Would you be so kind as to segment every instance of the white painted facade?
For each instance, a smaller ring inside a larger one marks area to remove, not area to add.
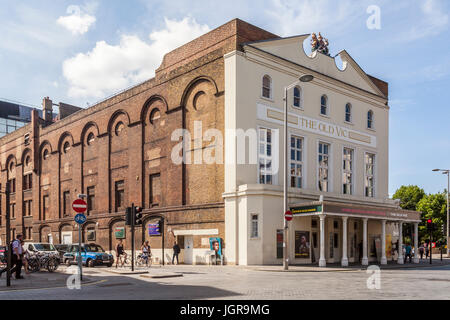
[[[284,89],[306,74],[311,74],[315,79],[311,82],[298,84],[301,89],[300,108],[294,106],[294,94],[292,88],[288,93],[288,135],[302,139],[302,188],[290,187],[288,191],[288,204],[295,204],[317,201],[322,194],[325,200],[367,206],[380,206],[396,209],[395,203],[388,199],[388,168],[389,107],[387,98],[344,50],[339,55],[343,62],[343,70],[338,68],[334,58],[318,53],[308,56],[303,50],[303,43],[309,35],[251,43],[244,46],[244,52],[236,51],[225,55],[225,130],[251,130],[272,129],[272,167],[279,165],[278,171],[273,174],[271,184],[260,183],[259,166],[255,161],[249,163],[250,151],[258,153],[261,144],[246,142],[245,146],[234,139],[227,137],[225,141],[225,239],[225,258],[227,263],[243,265],[281,264],[282,260],[277,255],[277,230],[283,230],[283,145]],[[356,233],[358,243],[363,240],[364,216],[345,219],[343,215],[325,215],[324,226],[325,244],[330,243],[329,236],[337,232],[339,241],[338,247],[333,249],[325,245],[325,255],[328,263],[340,262],[343,254],[343,221],[347,220],[347,254],[349,262],[358,261],[351,239]],[[319,243],[320,226],[319,215],[295,217],[289,224],[289,263],[311,263],[312,251],[308,259],[296,259],[293,245],[295,241],[295,231],[306,231],[310,233],[310,243],[315,232]],[[320,191],[318,185],[319,166],[318,161],[319,142],[329,144],[329,190],[325,192]],[[343,194],[343,148],[353,149],[351,194]],[[365,154],[375,155],[374,186],[374,197],[365,196]],[[368,242],[373,236],[382,234],[382,219],[369,219],[367,232]],[[385,233],[393,236],[392,240],[397,241],[398,222],[407,220],[388,218]],[[270,98],[263,97],[262,80],[266,74],[271,78]],[[326,115],[321,114],[321,95],[326,95],[328,102]],[[351,103],[351,122],[345,121],[345,109],[347,103]],[[368,128],[367,113],[373,111],[373,128]],[[238,160],[242,153],[246,152],[246,163],[240,164]],[[317,262],[320,252],[318,243],[316,248],[312,248]],[[317,220],[317,228],[312,225],[312,219]],[[258,230],[255,236],[255,224]]]

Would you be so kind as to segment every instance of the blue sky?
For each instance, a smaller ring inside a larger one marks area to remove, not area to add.
[[[329,39],[332,56],[345,48],[366,72],[390,83],[390,173],[389,190],[392,194],[401,184],[416,184],[424,188],[427,193],[442,191],[447,184],[444,175],[431,172],[434,167],[450,168],[450,2],[443,0],[404,0],[390,1],[314,0],[212,1],[188,1],[100,0],[94,1],[36,0],[0,0],[0,71],[0,97],[40,106],[43,96],[49,96],[56,102],[62,101],[84,107],[122,89],[152,77],[164,53],[234,18],[240,18],[281,36],[289,36],[320,31]],[[373,4],[380,8],[381,29],[368,29],[366,23],[370,15],[366,9]]]

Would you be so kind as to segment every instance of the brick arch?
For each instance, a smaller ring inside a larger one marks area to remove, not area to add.
[[[148,112],[153,102],[157,101],[161,101],[163,104],[166,110],[165,110],[167,113],[168,109],[168,105],[166,99],[162,96],[157,94],[152,96],[146,101],[141,110],[141,114],[140,118],[142,122],[146,122],[147,116],[150,113]]]
[[[43,141],[40,145],[39,150],[39,156],[42,157],[42,153],[46,146],[48,146],[49,147],[50,155],[53,151],[53,149],[50,142],[47,140]]]
[[[183,93],[181,98],[180,105],[184,107],[185,106],[190,93],[197,84],[203,82],[208,82],[214,87],[215,95],[218,95],[219,93],[218,87],[214,79],[208,76],[199,76],[190,81],[188,85],[186,87]]]
[[[115,218],[111,219],[108,223],[108,228],[109,236],[108,234],[109,242],[109,249],[110,251],[114,249],[113,236],[113,226],[117,223],[124,222],[124,224],[126,220],[124,218],[120,217],[119,218]],[[125,229],[126,231],[126,227],[125,225]]]
[[[51,234],[52,232],[51,227],[48,225],[46,224],[39,227],[39,242],[47,242],[43,240],[43,235],[42,233],[44,229],[48,228],[50,231]]]
[[[108,127],[107,129],[110,136],[112,135],[113,126],[116,120],[120,115],[124,115],[127,121],[126,125],[129,126],[130,122],[130,118],[128,113],[124,110],[123,109],[119,109],[114,112],[110,118],[108,123]]]
[[[60,137],[58,143],[58,152],[61,153],[62,153],[62,148],[63,142],[67,139],[65,138],[69,138],[72,146],[74,145],[74,141],[73,137],[71,133],[66,131]]]
[[[163,218],[164,218],[164,215],[160,214],[152,214],[144,216],[141,228],[142,235],[142,241],[144,241],[146,234],[147,231],[146,226],[148,222],[154,219]]]
[[[96,122],[92,121],[90,121],[84,126],[80,136],[80,140],[82,143],[82,145],[84,145],[85,139],[86,134],[90,131],[91,128],[95,128],[96,133],[95,133],[97,137],[99,134],[99,128]]]
[[[27,155],[30,154],[30,156],[32,156],[32,152],[30,148],[26,148],[22,153],[21,160],[21,162],[24,166],[25,164],[25,160]]]

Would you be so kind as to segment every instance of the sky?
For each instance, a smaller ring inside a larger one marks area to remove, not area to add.
[[[0,98],[40,106],[43,97],[48,96],[55,102],[66,102],[82,107],[87,107],[115,93],[152,77],[165,53],[235,18],[239,18],[281,36],[290,36],[320,31],[330,42],[330,52],[333,56],[344,49],[354,58],[364,71],[389,83],[390,116],[389,163],[389,191],[392,195],[400,185],[419,185],[428,193],[441,192],[446,186],[446,176],[431,171],[435,168],[450,169],[450,2],[446,0],[276,0],[240,1],[194,0],[189,1],[103,0],[72,1],[60,0],[0,0]]]

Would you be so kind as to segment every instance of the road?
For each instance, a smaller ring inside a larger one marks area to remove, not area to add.
[[[282,267],[272,267],[270,271],[262,271],[250,268],[227,266],[166,266],[164,270],[183,275],[182,277],[159,279],[144,278],[139,275],[122,275],[112,274],[101,268],[86,269],[85,273],[93,282],[82,286],[80,290],[70,290],[65,287],[27,290],[7,291],[0,291],[0,300],[9,299],[53,299],[57,300],[98,299],[104,300],[115,299],[229,299],[233,300],[274,299],[364,299],[450,299],[450,265],[411,269],[382,270],[380,276],[380,290],[367,288],[367,279],[371,276],[364,270],[315,272],[295,271],[287,272],[277,271]],[[150,269],[150,274],[163,270]]]

